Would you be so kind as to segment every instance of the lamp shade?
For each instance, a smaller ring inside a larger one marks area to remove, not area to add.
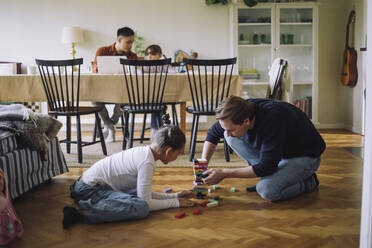
[[[81,29],[79,28],[81,27],[64,27],[62,31],[62,38],[61,42],[64,43],[81,43],[84,41]]]

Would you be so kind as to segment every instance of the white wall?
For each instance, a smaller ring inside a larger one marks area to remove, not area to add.
[[[199,52],[200,58],[220,58],[230,56],[229,7],[220,5],[212,6],[206,6],[204,0],[88,0],[60,0],[0,0],[0,60],[19,61],[26,65],[33,63],[35,57],[51,59],[69,58],[70,45],[60,43],[62,27],[71,25],[80,26],[84,31],[85,42],[77,46],[77,56],[83,57],[86,64],[93,60],[96,51],[98,47],[112,44],[116,37],[117,29],[124,26],[130,26],[145,38],[145,45],[156,43],[162,47],[166,55],[172,57],[175,49],[194,50]],[[361,7],[360,0],[319,0],[319,102],[318,119],[322,128],[348,127],[360,127],[362,122],[360,102],[361,98],[360,81],[356,89],[346,89],[342,87],[339,78],[341,67],[342,54],[344,47],[346,18],[354,3],[357,9]],[[360,23],[360,11],[357,11],[357,19]],[[356,46],[364,46],[360,39]]]
[[[60,0],[0,0],[0,60],[20,61],[26,64],[33,63],[35,57],[50,59],[70,58],[69,52],[71,47],[67,44],[61,44],[61,34],[63,26],[80,26],[84,31],[85,43],[77,45],[77,57],[83,57],[85,63],[92,61],[98,47],[110,45],[115,41],[117,29],[124,26],[130,26],[145,38],[145,45],[158,44],[163,48],[165,55],[173,57],[175,49],[183,49],[187,51],[192,49],[198,52],[201,58],[229,57],[229,37],[228,8],[224,6],[215,6],[207,7],[204,0],[131,0],[109,0],[105,1],[99,0]]]
[[[358,133],[362,133],[363,127],[363,91],[365,83],[365,73],[363,70],[363,54],[358,50],[364,46],[365,20],[363,0],[321,0],[319,8],[319,116],[318,118],[322,128],[346,128]],[[351,33],[349,42],[354,45],[358,55],[358,66],[359,78],[356,88],[351,88],[342,86],[340,79],[343,52],[345,47],[346,27],[349,13],[351,9],[356,9],[356,18],[355,29],[350,30]]]
[[[366,9],[364,0],[354,0],[349,3],[351,5],[349,11],[353,8],[356,12],[355,29],[351,29],[352,33],[349,40],[355,48],[357,52],[358,56],[357,64],[358,70],[358,80],[357,85],[353,88],[343,88],[344,104],[346,112],[345,113],[345,123],[346,127],[354,132],[359,133],[363,133],[364,125],[364,91],[366,83],[366,77],[365,52],[361,52],[359,48],[365,47],[366,21]],[[343,22],[346,26],[347,19]]]

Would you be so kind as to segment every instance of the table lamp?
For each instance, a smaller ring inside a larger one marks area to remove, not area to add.
[[[72,45],[72,51],[71,49],[72,58],[75,59],[76,50],[75,49],[75,44],[77,43],[81,43],[84,41],[81,29],[79,27],[73,26],[75,27],[64,27],[62,31],[62,43],[71,43]]]

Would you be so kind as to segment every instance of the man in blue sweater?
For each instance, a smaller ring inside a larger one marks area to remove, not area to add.
[[[218,141],[223,137],[234,151],[249,164],[247,167],[235,169],[210,169],[204,173],[210,175],[204,180],[208,184],[217,184],[225,178],[247,178],[262,177],[255,187],[247,188],[248,191],[257,191],[262,198],[271,201],[285,200],[315,190],[319,183],[315,171],[319,168],[321,154],[325,151],[326,144],[307,116],[300,110],[291,104],[281,101],[262,99],[252,99],[246,100],[232,95],[223,101],[216,110],[216,116],[217,122],[209,129],[203,150],[202,159],[210,160],[216,148]]]

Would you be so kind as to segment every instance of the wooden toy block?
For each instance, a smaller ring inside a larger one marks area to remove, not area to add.
[[[207,207],[215,207],[219,205],[219,202],[217,201],[213,201],[215,202],[211,202],[207,204]]]
[[[221,198],[219,196],[215,196],[214,199],[214,200],[219,201],[221,201]]]
[[[221,188],[217,185],[213,185],[212,188],[215,192],[217,189],[219,189]]]
[[[196,208],[193,212],[193,215],[197,215],[201,214],[201,212],[199,208],[197,210]]]
[[[186,216],[185,212],[182,212],[178,213],[176,216],[175,214],[175,218],[179,219],[185,217]]]
[[[233,192],[233,193],[238,191],[235,187],[231,187],[230,191]]]
[[[156,176],[160,175],[160,172],[154,172],[154,176]]]
[[[207,201],[209,200],[206,200],[202,202],[199,204],[203,207],[206,207],[209,202]]]
[[[193,168],[195,180],[194,181],[194,185],[199,185],[204,184],[203,178],[207,177],[209,175],[203,175],[204,171],[206,171],[208,168],[208,163],[206,160],[200,159],[194,159],[193,162]]]

